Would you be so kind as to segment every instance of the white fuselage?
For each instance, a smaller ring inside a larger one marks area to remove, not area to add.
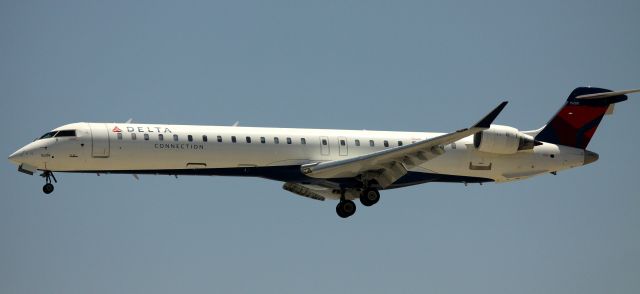
[[[38,139],[17,151],[9,158],[14,162],[39,170],[66,172],[104,172],[176,174],[225,174],[214,171],[250,168],[283,167],[298,167],[303,164],[343,159],[411,143],[440,135],[439,133],[314,129],[273,128],[145,124],[92,123],[76,123],[63,126],[54,130],[75,130],[75,136]],[[496,154],[477,151],[472,144],[474,139],[470,136],[444,147],[445,153],[414,168],[410,172],[457,177],[456,182],[465,182],[464,177],[477,178],[500,182],[520,179],[543,173],[554,172],[583,165],[585,161],[585,150],[545,143],[532,149],[507,155]],[[228,175],[241,175],[233,172]]]

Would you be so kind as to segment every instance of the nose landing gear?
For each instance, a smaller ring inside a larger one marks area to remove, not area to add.
[[[45,178],[45,180],[46,184],[44,185],[42,189],[45,194],[49,194],[53,192],[54,190],[54,186],[51,182],[51,180],[52,178],[54,182],[57,183],[57,180],[51,171],[45,171],[40,175]]]

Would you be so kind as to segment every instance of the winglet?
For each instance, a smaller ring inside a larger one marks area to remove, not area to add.
[[[472,128],[489,128],[491,124],[496,118],[499,114],[504,108],[507,105],[508,101],[504,101],[478,122],[474,125],[473,124]]]

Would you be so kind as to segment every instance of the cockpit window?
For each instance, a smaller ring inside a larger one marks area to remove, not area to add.
[[[76,131],[74,130],[61,130],[54,136],[57,137],[75,137],[76,135]]]
[[[58,132],[56,131],[51,131],[53,132],[49,132],[40,137],[39,139],[44,139],[54,137],[54,135]]]

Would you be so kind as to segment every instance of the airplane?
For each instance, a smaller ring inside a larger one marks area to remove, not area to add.
[[[177,176],[181,175],[258,177],[284,182],[283,189],[300,196],[323,201],[327,199],[337,200],[336,213],[344,219],[356,212],[356,198],[364,206],[375,205],[380,199],[380,191],[433,182],[477,183],[514,181],[591,164],[599,158],[598,154],[586,149],[603,117],[613,112],[614,104],[627,100],[626,94],[640,92],[640,89],[616,91],[592,87],[579,87],[572,91],[565,103],[546,125],[536,130],[521,131],[511,126],[492,124],[508,102],[503,102],[476,123],[467,128],[448,133],[245,127],[235,126],[206,126],[126,123],[72,123],[53,129],[9,156],[9,160],[17,165],[19,171],[31,175],[39,171],[46,182],[42,191],[49,195],[54,189],[52,182],[58,182],[53,172],[109,174],[131,174],[137,179],[140,174]]]

